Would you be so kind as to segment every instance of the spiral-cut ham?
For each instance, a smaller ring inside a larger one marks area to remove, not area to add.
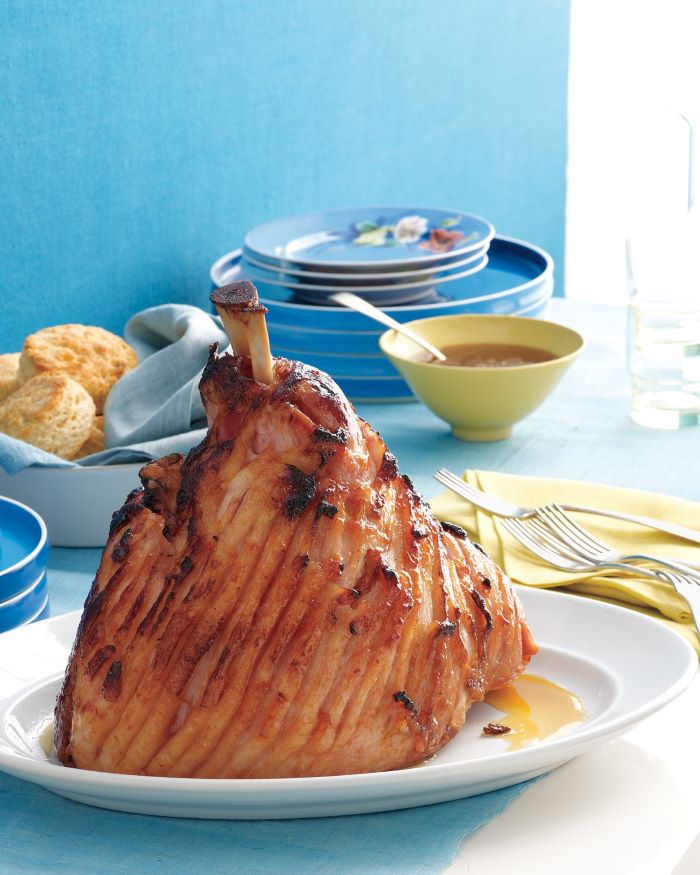
[[[200,386],[209,421],[208,437],[185,458],[173,454],[141,469],[142,485],[114,516],[108,543],[84,610],[56,710],[55,743],[61,763],[102,771],[167,776],[222,777],[314,776],[394,769],[412,765],[432,755],[460,730],[470,704],[515,678],[536,650],[515,593],[504,573],[458,528],[437,523],[374,429],[361,420],[328,375],[282,357],[272,360],[268,383],[255,379],[248,355],[219,355],[212,349]]]

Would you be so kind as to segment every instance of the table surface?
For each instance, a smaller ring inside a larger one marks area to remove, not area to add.
[[[520,875],[558,873],[674,873],[682,875],[700,871],[700,757],[695,736],[700,704],[700,676],[679,699],[620,738],[557,769],[527,789],[504,813],[464,841],[448,872],[476,875],[518,871]],[[405,471],[427,498],[441,489],[431,475],[441,465],[456,471],[471,468],[602,482],[700,500],[698,450],[700,427],[671,432],[646,430],[629,419],[630,392],[625,366],[626,314],[623,310],[554,299],[548,317],[580,330],[588,342],[583,354],[543,406],[517,427],[509,440],[487,444],[469,444],[453,439],[447,426],[419,404],[359,405],[358,412],[379,430]],[[50,566],[54,573],[73,568],[83,571],[92,557],[96,566],[100,551],[53,550]],[[79,607],[76,595],[58,587],[51,591],[53,615]],[[85,591],[91,575],[85,574]]]

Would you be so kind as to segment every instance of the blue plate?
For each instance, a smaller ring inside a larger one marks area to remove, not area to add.
[[[301,301],[314,304],[327,305],[329,296],[339,291],[349,291],[380,307],[397,306],[431,299],[443,284],[455,282],[470,276],[484,269],[488,263],[488,256],[480,249],[473,262],[453,273],[439,275],[429,279],[411,283],[400,283],[392,280],[389,284],[373,285],[352,285],[344,281],[334,285],[322,285],[304,282],[295,277],[288,279],[279,274],[250,267],[245,258],[241,262],[241,269],[256,285],[262,283],[289,290]]]
[[[46,568],[48,556],[48,543],[46,527],[41,517],[29,507],[6,497],[0,497],[0,603],[15,596],[34,583]]]
[[[446,265],[434,264],[414,270],[385,270],[370,272],[356,270],[345,273],[334,270],[322,270],[287,267],[282,268],[275,263],[265,261],[244,248],[243,253],[244,266],[252,270],[256,268],[263,270],[263,276],[267,271],[278,280],[288,280],[293,276],[300,282],[305,282],[337,286],[347,283],[354,285],[373,285],[381,283],[403,283],[416,282],[430,278],[456,272],[460,268],[467,267],[488,252],[488,242],[479,248],[462,256]]]
[[[380,206],[322,211],[277,219],[258,226],[246,235],[245,246],[247,250],[274,264],[292,266],[370,268],[376,269],[380,264],[389,264],[391,269],[417,267],[432,263],[439,264],[479,248],[492,239],[494,227],[483,218],[455,210],[414,207]]]
[[[399,321],[404,322],[440,315],[459,314],[469,312],[512,313],[532,305],[546,292],[551,295],[553,287],[553,260],[544,250],[516,239],[496,236],[489,247],[489,264],[481,271],[462,280],[449,283],[418,304],[383,308]],[[281,326],[298,331],[315,330],[321,332],[377,332],[377,323],[363,315],[345,308],[301,303],[290,290],[260,282],[256,284],[261,300],[268,309],[268,326]],[[217,261],[211,270],[212,284],[216,287],[248,278],[241,268],[241,250],[237,250]]]
[[[29,588],[10,599],[0,602],[0,633],[37,620],[44,616],[48,609],[47,576],[45,570],[32,584]]]

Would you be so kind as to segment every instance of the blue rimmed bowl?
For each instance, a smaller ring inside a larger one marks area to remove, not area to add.
[[[10,599],[0,602],[0,633],[38,620],[47,615],[49,607],[48,603],[47,574],[44,570],[29,587]]]
[[[34,586],[45,571],[48,559],[48,540],[46,526],[42,518],[31,508],[15,500],[0,495],[0,606]]]

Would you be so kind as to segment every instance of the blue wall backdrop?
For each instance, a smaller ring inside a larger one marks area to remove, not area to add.
[[[546,248],[555,258],[560,286],[563,270],[569,0],[444,0],[434,3],[399,0],[191,0],[25,0],[0,2],[0,33],[7,62],[0,97],[0,352],[19,348],[24,335],[44,325],[70,321],[101,324],[119,332],[133,311],[164,301],[203,303],[208,292],[208,266],[220,255],[239,245],[247,228],[276,216],[324,207],[403,202],[460,208],[490,217],[500,233],[521,237]]]

